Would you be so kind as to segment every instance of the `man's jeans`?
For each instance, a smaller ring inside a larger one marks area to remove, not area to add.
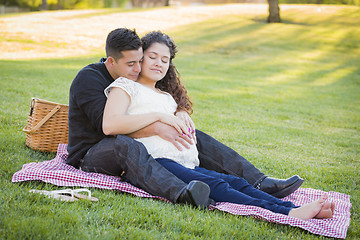
[[[94,172],[117,176],[121,176],[124,180],[144,190],[153,195],[163,197],[175,203],[187,185],[163,167],[149,155],[143,144],[126,136],[119,135],[115,138],[105,138],[93,146],[86,154],[81,162],[81,170],[89,172]]]
[[[266,176],[252,164],[232,149],[221,143],[215,139],[201,131],[196,130],[197,144],[197,148],[199,153],[200,167],[210,170],[213,170],[220,173],[230,174],[231,175],[244,178],[247,182],[254,186],[261,182]]]
[[[149,155],[145,147],[140,143],[126,136],[119,135],[115,138],[105,138],[93,146],[84,157],[81,164],[82,171],[95,172],[118,176],[122,176],[123,179],[153,195],[160,196],[165,198],[175,203],[187,184],[186,184],[167,170]],[[239,177],[244,177],[248,182],[254,186],[262,180],[266,176],[245,159],[233,150],[206,134],[196,129],[197,142],[197,146],[199,153],[200,166],[207,169],[229,174]]]

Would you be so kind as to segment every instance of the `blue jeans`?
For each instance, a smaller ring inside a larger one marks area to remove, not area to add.
[[[120,176],[126,181],[137,187],[141,188],[152,195],[164,197],[172,202],[176,203],[179,196],[188,185],[176,177],[151,157],[143,144],[126,136],[119,135],[115,138],[105,138],[90,148],[81,161],[80,167],[84,171],[101,173],[109,175]]]
[[[164,158],[157,158],[156,160],[169,171],[186,183],[188,183],[193,180],[199,180],[209,185],[210,189],[210,198],[218,202],[228,202],[240,204],[256,206],[264,208],[276,213],[279,213],[287,215],[292,208],[297,207],[291,202],[287,201],[283,201],[257,189],[252,186],[243,178],[239,178],[234,176],[216,172],[199,167],[195,167],[195,169],[190,169],[183,166],[172,160]]]
[[[80,165],[81,169],[88,172],[95,172],[118,176],[122,176],[123,179],[138,187],[143,189],[151,194],[163,197],[175,203],[187,185],[162,166],[149,155],[145,147],[140,142],[123,135],[119,135],[115,138],[104,138],[90,148],[83,158]],[[240,177],[244,177],[248,182],[254,186],[266,177],[262,172],[235,151],[203,132],[196,130],[197,142],[197,147],[199,154],[200,166],[207,169]]]
[[[244,178],[247,182],[254,186],[261,182],[261,181],[267,176],[263,173],[247,160],[235,151],[222,143],[218,141],[209,135],[199,130],[196,130],[197,144],[197,148],[199,153],[200,167],[210,170],[235,176]]]

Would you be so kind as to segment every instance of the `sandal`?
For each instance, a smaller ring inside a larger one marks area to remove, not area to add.
[[[80,199],[84,199],[92,201],[98,201],[98,199],[94,197],[91,196],[91,191],[87,189],[83,188],[81,189],[73,189],[75,190],[69,189],[57,190],[51,191],[41,190],[37,190],[33,189],[28,191],[34,193],[39,193],[49,197],[50,198],[52,198],[63,201],[72,202],[76,201]],[[81,194],[78,192],[86,192],[89,194],[87,195]]]
[[[75,195],[73,194],[71,189],[59,190],[49,191],[43,190],[39,190],[31,189],[33,190],[29,190],[29,192],[34,193],[39,193],[49,197],[50,198],[52,198],[63,201],[72,202],[79,200],[73,196]]]
[[[94,202],[99,201],[97,198],[91,196],[91,191],[85,188],[81,188],[83,189],[76,189],[72,190],[72,192],[74,196],[75,197],[79,199],[84,199],[89,200]],[[87,196],[79,193],[80,192],[87,192],[88,194]]]

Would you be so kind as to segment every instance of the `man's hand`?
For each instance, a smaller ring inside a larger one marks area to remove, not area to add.
[[[160,122],[167,124],[171,126],[177,130],[180,135],[189,134],[187,126],[182,119],[171,114],[157,113],[158,117],[159,115]]]
[[[188,132],[190,136],[194,141],[196,143],[195,126],[195,125],[188,113],[185,111],[180,111],[176,113],[175,112],[175,116],[182,120],[185,124],[187,127]]]
[[[180,151],[182,151],[183,147],[187,148],[188,149],[190,148],[190,144],[194,144],[194,142],[190,137],[185,134],[179,134],[177,130],[173,127],[166,124],[159,123],[156,127],[156,131],[158,136],[159,136],[165,140],[170,142]]]
[[[137,138],[148,137],[152,136],[157,135],[165,140],[170,142],[180,151],[182,151],[183,147],[184,147],[188,149],[190,148],[190,144],[194,144],[194,141],[188,136],[184,134],[182,135],[174,128],[173,127],[161,122],[156,122],[148,126],[133,133],[126,135],[132,138]]]

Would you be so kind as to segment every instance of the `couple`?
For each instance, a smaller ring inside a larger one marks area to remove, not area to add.
[[[110,115],[104,113],[106,98],[103,91],[120,76],[136,81],[140,72],[143,55],[142,43],[134,31],[126,29],[116,29],[108,35],[106,45],[107,59],[103,62],[89,65],[80,71],[73,81],[70,91],[69,114],[69,143],[68,147],[69,155],[67,163],[77,167],[81,167],[83,170],[121,176],[134,185],[142,188],[152,194],[164,197],[173,202],[188,203],[198,206],[203,206],[207,204],[209,194],[207,185],[190,177],[190,180],[182,180],[176,177],[177,169],[170,169],[175,162],[164,159],[154,160],[148,153],[144,145],[131,138],[142,138],[156,135],[172,143],[178,149],[185,147],[189,149],[194,148],[193,141],[195,140],[193,123],[186,112],[192,109],[184,88],[176,82],[174,86],[170,86],[171,90],[170,94],[183,93],[179,98],[174,98],[177,105],[177,115],[185,121],[180,121],[176,118],[165,119],[161,118],[165,123],[156,118],[136,127],[131,126],[140,123],[131,121],[121,126],[117,125],[117,115],[110,111]],[[283,197],[295,191],[301,184],[303,180],[296,176],[285,180],[281,180],[267,177],[246,160],[232,150],[199,130],[196,130],[196,147],[199,153],[200,166],[208,169],[239,177],[243,177],[254,186],[277,197]],[[322,199],[310,205],[309,209],[315,209],[316,214],[310,217],[321,217],[324,208],[329,209],[328,204],[324,204]],[[123,95],[120,102],[116,111],[126,112],[130,102],[130,95]],[[174,54],[175,46],[171,41],[168,51]],[[176,77],[176,72],[169,72],[170,79]],[[295,208],[289,204],[289,212],[302,208]],[[173,57],[167,55],[169,67]],[[116,109],[108,100],[109,109]],[[173,173],[169,172],[161,164],[167,166]],[[175,122],[171,123],[175,128],[167,124],[169,120]],[[165,85],[159,89],[169,89],[169,87]],[[182,134],[187,131],[190,125],[190,133]],[[106,120],[106,116],[110,117],[110,121]],[[128,134],[127,136],[117,134]],[[249,185],[244,188],[253,187]]]

